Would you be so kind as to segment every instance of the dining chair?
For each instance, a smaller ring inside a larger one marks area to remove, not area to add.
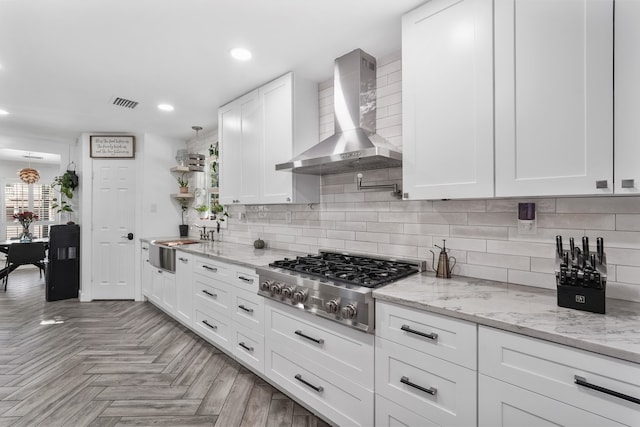
[[[41,277],[45,267],[44,263],[45,255],[45,243],[41,242],[34,242],[30,243],[15,243],[10,245],[8,250],[5,269],[6,269],[6,275],[4,279],[5,284],[4,289],[6,292],[9,274],[14,270],[21,265],[33,264],[39,267]]]

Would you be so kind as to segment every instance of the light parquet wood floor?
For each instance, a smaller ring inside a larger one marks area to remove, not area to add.
[[[44,283],[35,269],[21,268],[11,274],[7,292],[0,290],[0,426],[172,426],[328,426],[323,422],[229,357],[148,303],[117,301],[80,303],[76,300],[45,302]]]

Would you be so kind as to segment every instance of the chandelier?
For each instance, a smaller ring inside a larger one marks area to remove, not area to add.
[[[30,163],[31,153],[24,157],[29,158],[29,167],[23,168],[18,172],[18,175],[21,180],[22,181],[27,184],[33,184],[39,180],[40,176],[37,170],[30,167]]]

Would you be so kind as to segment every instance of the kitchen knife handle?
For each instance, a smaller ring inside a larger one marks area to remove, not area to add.
[[[583,249],[583,253],[586,259],[590,258],[589,257],[589,240],[588,236],[583,236],[582,239]]]
[[[596,240],[597,250],[598,260],[601,265],[603,262],[604,255],[603,238],[601,237],[597,237]]]
[[[556,245],[557,253],[560,258],[562,258],[563,254],[563,248],[562,237],[561,235],[557,235],[556,238]]]
[[[571,257],[573,261],[575,258],[575,244],[573,236],[572,238],[571,236],[569,240],[570,244],[570,247]]]
[[[583,377],[576,375],[574,377],[574,383],[581,386],[613,396],[621,399],[629,401],[636,404],[640,404],[640,399],[603,387],[590,383]]]

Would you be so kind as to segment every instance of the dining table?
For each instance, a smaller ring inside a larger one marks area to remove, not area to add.
[[[20,244],[24,243],[17,239],[8,239],[10,240],[0,241],[0,253],[8,254],[10,246],[16,244]],[[0,271],[0,279],[2,279],[20,266],[14,264],[9,266],[5,265]],[[48,249],[49,238],[36,238],[31,241],[35,243],[40,242],[45,243],[45,249]],[[46,270],[44,259],[42,262],[32,263],[39,268]]]

